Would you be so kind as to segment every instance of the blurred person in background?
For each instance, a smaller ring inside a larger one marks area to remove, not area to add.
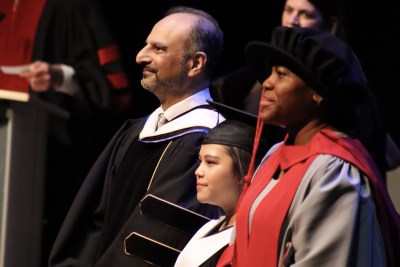
[[[66,111],[67,118],[50,115],[48,119],[44,206],[43,225],[43,261],[47,262],[48,253],[68,209],[78,189],[92,164],[111,136],[124,120],[131,101],[131,89],[122,62],[119,48],[107,23],[107,18],[95,0],[0,0],[0,11],[3,15],[0,25],[0,65],[18,66],[27,65],[27,70],[18,75],[11,75],[0,72],[0,89],[28,91],[30,94]]]

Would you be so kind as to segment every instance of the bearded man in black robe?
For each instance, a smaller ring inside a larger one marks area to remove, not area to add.
[[[136,62],[143,67],[142,86],[154,94],[159,100],[161,105],[149,115],[143,118],[128,120],[114,136],[96,162],[83,184],[69,212],[53,247],[48,266],[105,266],[167,266],[174,263],[178,253],[207,218],[218,218],[220,210],[216,207],[199,203],[196,198],[196,179],[194,173],[198,163],[198,152],[204,136],[209,130],[225,119],[206,102],[211,99],[208,87],[213,73],[221,56],[223,44],[223,33],[214,18],[200,10],[184,7],[177,7],[168,11],[165,17],[155,24],[147,38],[145,46],[137,55]],[[157,125],[160,117],[164,124]]]

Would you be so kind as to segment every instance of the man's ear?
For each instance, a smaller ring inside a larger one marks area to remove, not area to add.
[[[206,62],[207,62],[207,55],[203,52],[196,52],[195,55],[193,55],[189,61],[189,71],[188,75],[192,77],[193,76],[198,75],[198,73],[204,70]]]

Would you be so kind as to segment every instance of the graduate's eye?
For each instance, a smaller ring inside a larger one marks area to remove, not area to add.
[[[207,165],[211,166],[217,164],[217,162],[213,160],[207,160],[205,161]]]

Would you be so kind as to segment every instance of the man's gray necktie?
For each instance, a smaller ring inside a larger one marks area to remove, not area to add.
[[[158,129],[163,125],[168,122],[168,121],[165,116],[164,113],[160,113],[159,116],[157,125],[157,129]]]

